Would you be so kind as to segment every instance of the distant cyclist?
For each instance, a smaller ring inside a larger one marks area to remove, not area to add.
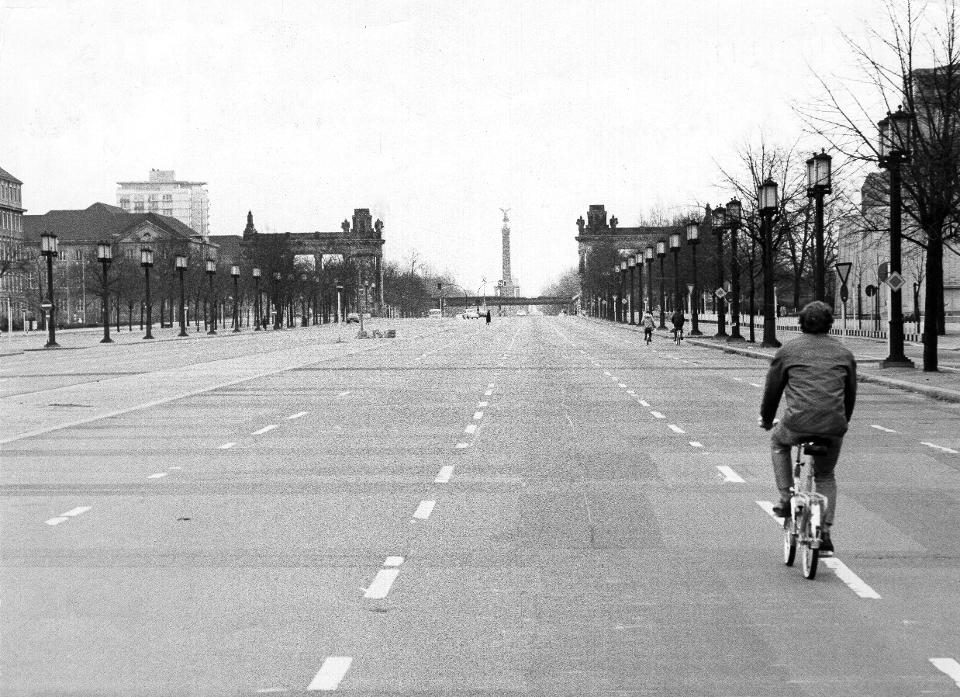
[[[685,322],[685,317],[683,313],[680,309],[676,309],[671,316],[671,322],[673,326],[673,332],[678,339],[683,337],[683,329]]]
[[[655,327],[655,321],[649,309],[643,315],[641,321],[641,325],[644,331],[644,337],[647,343],[651,343],[652,339],[653,331]]]
[[[828,333],[833,321],[832,310],[824,302],[814,301],[804,306],[799,316],[802,335],[783,345],[774,356],[767,374],[760,410],[760,426],[769,431],[772,427],[771,450],[775,479],[779,492],[779,503],[774,506],[774,514],[785,518],[789,516],[792,479],[791,446],[816,437],[827,443],[827,453],[814,457],[814,469],[817,491],[829,498],[824,517],[824,532],[820,550],[825,556],[834,552],[830,532],[836,509],[837,489],[834,470],[855,404],[856,394],[856,362],[851,352]],[[782,394],[786,405],[780,422],[774,427],[774,420]]]

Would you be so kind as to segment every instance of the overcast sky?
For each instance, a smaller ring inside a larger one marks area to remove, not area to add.
[[[686,212],[699,203],[726,200],[716,163],[731,164],[739,145],[763,132],[774,142],[792,143],[804,134],[790,104],[818,96],[814,74],[855,75],[840,31],[862,38],[866,24],[884,25],[880,0],[732,0],[516,1],[325,2],[314,0],[0,0],[0,165],[24,181],[24,204],[32,214],[55,208],[83,208],[98,200],[115,204],[116,181],[145,179],[151,168],[174,169],[179,178],[209,182],[211,234],[242,233],[248,208],[261,231],[335,230],[355,207],[367,207],[385,222],[386,257],[402,262],[414,248],[435,270],[450,270],[471,291],[500,277],[500,207],[511,207],[513,270],[525,293],[533,293],[576,262],[575,219],[600,202],[627,227],[653,206]]]

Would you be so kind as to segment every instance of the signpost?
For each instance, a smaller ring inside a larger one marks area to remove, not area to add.
[[[842,340],[845,341],[847,329],[846,304],[848,297],[848,291],[847,280],[853,263],[848,262],[836,262],[835,267],[841,282],[840,292],[840,296],[842,304]]]

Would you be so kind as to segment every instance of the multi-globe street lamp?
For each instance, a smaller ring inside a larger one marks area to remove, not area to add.
[[[656,253],[659,260],[660,271],[659,278],[659,293],[660,315],[660,320],[659,329],[666,329],[665,301],[664,282],[664,260],[666,253],[666,243],[663,239],[656,241]]]
[[[239,322],[239,300],[238,281],[240,274],[240,267],[237,265],[232,265],[230,273],[233,279],[234,285],[233,312],[233,332],[235,333],[240,331]]]
[[[59,256],[58,241],[57,235],[45,231],[41,236],[41,254],[47,258],[47,301],[41,304],[42,309],[48,310],[48,340],[45,345],[46,348],[58,347],[55,337],[55,307],[53,291],[53,258]]]
[[[141,253],[141,265],[144,269],[145,279],[146,322],[146,333],[143,339],[153,339],[152,330],[152,307],[150,283],[150,269],[154,266],[153,250],[149,247],[142,247],[140,251]]]
[[[726,210],[722,205],[718,205],[711,213],[711,226],[717,242],[717,290],[714,294],[716,298],[717,324],[717,331],[713,338],[726,338],[725,311],[725,305],[723,287],[724,283],[723,246],[723,237],[726,226]]]
[[[183,337],[187,336],[185,310],[185,293],[184,274],[187,267],[187,256],[183,254],[177,254],[175,257],[175,267],[179,276],[180,296],[180,300],[178,318],[180,326],[180,331],[178,336]]]
[[[764,325],[761,346],[777,348],[781,345],[776,336],[776,318],[774,276],[774,258],[773,249],[772,218],[778,207],[778,186],[776,182],[769,178],[759,186],[759,198],[762,227],[761,231],[763,260],[763,287]]]
[[[692,272],[691,311],[691,329],[690,336],[701,336],[698,325],[698,317],[700,298],[700,292],[697,281],[697,270],[696,249],[699,242],[699,224],[691,221],[686,226],[686,234],[687,242],[691,249],[692,255]]]
[[[103,313],[104,335],[99,343],[113,343],[109,333],[109,296],[108,269],[112,262],[112,245],[108,242],[99,242],[97,246],[97,259],[102,264],[103,285],[103,301],[102,305]]]
[[[673,254],[674,276],[674,311],[682,310],[682,304],[680,288],[680,284],[679,263],[678,256],[681,245],[681,235],[675,232],[670,234],[669,239],[669,245]]]
[[[814,261],[814,300],[824,301],[826,296],[825,289],[824,232],[824,195],[832,193],[831,170],[832,157],[822,150],[820,154],[815,154],[806,161],[807,169],[807,196],[815,201],[814,228],[815,248]]]
[[[904,284],[901,274],[902,200],[901,188],[902,184],[901,167],[909,159],[912,115],[899,107],[896,112],[888,115],[878,123],[879,135],[879,166],[890,171],[890,189],[890,250],[889,273],[886,282],[890,288],[889,299],[889,329],[888,334],[889,356],[880,362],[880,368],[899,367],[913,367],[913,362],[905,356],[901,289]],[[927,317],[928,323],[934,319]]]
[[[252,269],[252,273],[255,284],[255,294],[254,317],[255,331],[261,331],[261,302],[260,281],[262,273],[260,267],[255,267]]]
[[[216,305],[214,293],[214,276],[216,272],[216,262],[209,257],[206,261],[206,271],[209,281],[209,296],[208,303],[210,307],[210,325],[207,333],[210,335],[216,335]]]
[[[741,226],[742,218],[742,206],[740,201],[734,197],[726,205],[726,216],[727,226],[730,230],[731,256],[731,300],[730,304],[731,330],[727,342],[743,342],[744,340],[740,332],[740,278],[741,274],[738,243],[738,232]]]
[[[646,246],[644,253],[644,259],[646,263],[647,290],[645,310],[652,312],[653,304],[652,270],[654,255],[654,250],[652,246]]]

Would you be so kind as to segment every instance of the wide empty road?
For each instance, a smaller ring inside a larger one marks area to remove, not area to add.
[[[960,696],[960,414],[956,406],[864,383],[840,464],[836,557],[811,582],[782,564],[779,527],[768,511],[774,494],[766,434],[755,426],[764,362],[659,339],[648,347],[629,329],[578,317],[520,317],[483,322],[395,321],[399,339],[335,342],[335,327],[29,354],[3,359],[1,643],[0,695],[228,695],[340,693],[350,695]]]

